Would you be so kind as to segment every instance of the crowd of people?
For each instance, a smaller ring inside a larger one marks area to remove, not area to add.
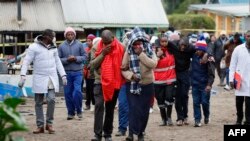
[[[65,41],[57,47],[54,43],[55,33],[52,29],[45,30],[42,35],[39,35],[27,50],[27,54],[24,59],[21,70],[21,79],[19,83],[20,88],[24,85],[28,66],[33,62],[33,84],[32,88],[35,95],[35,105],[37,129],[32,132],[35,134],[44,133],[45,129],[51,134],[55,133],[53,126],[55,103],[55,94],[59,88],[59,75],[63,81],[65,101],[67,109],[67,120],[73,120],[76,115],[79,119],[83,118],[83,108],[94,111],[94,137],[91,141],[101,141],[103,136],[108,141],[112,141],[114,113],[115,108],[118,100],[118,115],[119,123],[117,136],[125,136],[128,130],[128,135],[125,141],[134,141],[134,135],[138,135],[138,141],[144,141],[144,136],[152,104],[155,98],[159,108],[161,119],[159,126],[173,126],[175,123],[172,117],[172,111],[174,107],[177,114],[176,125],[181,126],[190,124],[188,117],[188,112],[189,90],[192,89],[194,127],[202,127],[202,118],[205,124],[209,124],[210,120],[210,94],[214,81],[216,68],[220,81],[218,85],[229,91],[235,88],[237,117],[235,125],[250,125],[250,91],[249,87],[250,81],[248,72],[250,69],[250,30],[243,35],[236,33],[229,37],[225,31],[221,31],[219,37],[207,33],[183,35],[171,28],[166,32],[162,32],[156,37],[149,36],[142,28],[137,27],[127,30],[121,42],[116,38],[110,30],[103,30],[100,38],[90,33],[87,37],[86,43],[87,47],[84,47],[82,43],[76,39],[76,31],[71,27],[67,27],[64,33]],[[48,107],[47,106],[46,122],[43,114],[43,103],[44,95],[46,95]],[[86,100],[84,107],[82,89],[84,80],[86,83]],[[245,101],[245,112],[242,109]],[[244,114],[245,113],[245,120],[243,123]]]

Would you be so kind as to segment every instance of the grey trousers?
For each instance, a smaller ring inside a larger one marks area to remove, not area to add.
[[[46,124],[51,125],[53,124],[54,115],[55,101],[55,90],[53,89],[49,89],[47,95],[46,94],[47,105],[46,122]],[[37,127],[42,127],[44,126],[44,122],[43,107],[44,94],[39,93],[35,93],[35,107],[36,117],[36,121]]]

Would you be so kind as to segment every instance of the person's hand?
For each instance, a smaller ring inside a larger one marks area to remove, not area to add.
[[[209,54],[205,53],[200,61],[201,64],[206,64],[208,61],[208,55]]]
[[[158,50],[156,54],[157,56],[157,57],[161,58],[163,54],[163,51],[162,50]]]
[[[132,76],[132,80],[136,81],[137,82],[141,80],[136,76],[138,75],[134,74]]]
[[[234,83],[232,82],[230,82],[230,85],[231,89],[234,89]]]
[[[63,85],[66,86],[67,84],[67,78],[68,77],[64,76],[62,78]]]
[[[212,88],[211,86],[207,85],[205,89],[206,92],[210,92]]]
[[[107,47],[103,48],[102,53],[104,56],[110,53],[111,51],[111,46],[105,46]]]
[[[139,56],[143,50],[143,46],[138,47],[134,48],[134,52]]]
[[[71,55],[72,56],[70,56],[66,59],[70,62],[72,62],[76,61],[76,57]]]
[[[22,88],[24,86],[26,79],[26,77],[25,76],[21,76],[20,81],[18,83],[18,87]]]

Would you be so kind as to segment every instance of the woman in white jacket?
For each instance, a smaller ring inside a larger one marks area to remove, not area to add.
[[[53,43],[53,38],[55,38],[55,32],[49,29],[46,29],[41,36],[36,37],[35,42],[28,47],[26,56],[25,56],[21,70],[21,80],[19,86],[22,87],[25,81],[25,77],[29,66],[33,61],[33,79],[32,90],[35,95],[35,103],[36,119],[36,123],[38,128],[32,132],[35,134],[44,133],[44,124],[43,107],[42,107],[44,95],[46,92],[47,96],[47,100],[48,106],[47,105],[46,124],[46,129],[51,135],[56,131],[52,128],[54,111],[55,105],[55,92],[59,92],[59,84],[57,71],[58,71],[63,80],[63,83],[66,84],[66,74],[63,67],[59,57],[57,49]]]
[[[247,31],[245,35],[246,43],[240,45],[235,48],[233,53],[232,56],[229,69],[229,80],[231,87],[231,88],[235,88],[236,102],[237,118],[236,125],[240,125],[242,124],[243,116],[243,105],[245,100],[245,120],[244,125],[250,125],[250,72],[250,30],[248,31]],[[236,73],[239,74],[241,81],[238,80],[236,83],[235,76]],[[241,83],[240,87],[236,88],[236,87],[237,83],[239,84],[240,82],[242,82]]]

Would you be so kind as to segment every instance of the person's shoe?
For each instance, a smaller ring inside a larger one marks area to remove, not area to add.
[[[194,127],[201,127],[201,122],[195,122]]]
[[[114,135],[117,136],[125,136],[125,132],[119,131]]]
[[[182,126],[183,125],[183,121],[182,120],[178,120],[176,124],[178,126]]]
[[[90,110],[91,106],[90,108],[90,105],[85,105],[87,106],[83,109],[86,110]]]
[[[185,124],[183,125],[189,125],[188,118],[185,118],[183,123]]]
[[[168,126],[173,126],[173,123],[171,118],[168,118],[167,123]]]
[[[112,138],[111,137],[107,137],[106,136],[105,141],[112,141]]]
[[[67,120],[71,120],[74,119],[74,116],[70,115],[68,115]]]
[[[37,129],[33,131],[33,134],[37,134],[44,133],[44,127],[38,127]]]
[[[82,113],[77,114],[78,118],[81,119],[82,119],[83,115],[82,117]]]
[[[242,122],[236,121],[235,125],[242,125]]]
[[[95,135],[93,139],[90,140],[93,141],[101,141],[102,139],[103,138]]]
[[[128,141],[134,141],[133,135],[128,135],[125,140]]]
[[[250,125],[250,122],[245,121],[243,125]]]
[[[152,107],[151,107],[149,111],[149,113],[153,113],[153,111],[154,111]]]
[[[163,120],[161,124],[158,126],[167,126],[167,121]]]
[[[209,118],[205,118],[204,120],[204,124],[208,124],[209,122]]]
[[[54,134],[55,132],[55,131],[52,126],[53,125],[46,125],[45,129],[50,133],[48,134]]]
[[[95,105],[92,105],[90,109],[91,112],[95,111]]]
[[[144,141],[144,137],[143,133],[142,133],[138,135],[138,141]]]
[[[230,90],[230,86],[228,85],[227,85],[223,88],[228,91]]]

